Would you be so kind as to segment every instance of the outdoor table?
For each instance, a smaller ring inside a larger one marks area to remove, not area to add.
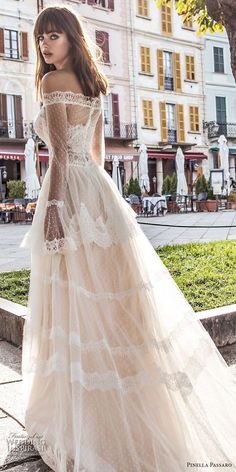
[[[143,197],[143,201],[142,199],[143,205],[143,211],[146,212],[153,212],[153,214],[158,216],[161,212],[162,215],[165,215],[167,212],[167,204],[165,196],[160,196],[162,197]]]

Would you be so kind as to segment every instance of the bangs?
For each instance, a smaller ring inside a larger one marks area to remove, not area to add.
[[[38,35],[42,35],[44,33],[48,34],[53,31],[56,32],[61,33],[65,32],[63,25],[64,22],[62,16],[61,18],[60,12],[53,12],[48,10],[44,10],[39,16],[36,22],[34,30],[34,36],[37,38]]]

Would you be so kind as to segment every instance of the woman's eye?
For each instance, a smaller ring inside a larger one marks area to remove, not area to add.
[[[54,39],[56,38],[57,40],[58,36],[59,35],[53,34],[50,36],[50,40],[51,39],[55,38]],[[43,40],[43,36],[38,36],[38,41],[39,41]]]

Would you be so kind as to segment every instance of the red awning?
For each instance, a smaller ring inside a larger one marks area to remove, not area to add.
[[[19,145],[10,144],[9,146],[4,145],[0,144],[0,159],[6,160],[17,161],[24,161],[25,159],[24,151],[25,147],[25,144]],[[48,152],[49,151],[40,149],[39,152],[39,157],[40,161],[48,161]]]
[[[169,150],[165,152],[166,151],[161,150],[159,151],[155,149],[149,149],[148,152],[148,156],[149,158],[162,159],[175,159],[176,153],[176,151]],[[189,151],[185,151],[184,154],[186,160],[201,160],[209,158],[204,153],[200,152]]]

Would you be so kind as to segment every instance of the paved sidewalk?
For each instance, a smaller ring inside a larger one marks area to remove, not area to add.
[[[27,441],[27,434],[24,428],[24,409],[22,385],[21,366],[21,349],[13,346],[5,341],[0,339],[0,396],[1,400],[0,404],[0,470],[5,470],[13,472],[48,472],[52,470],[43,462],[38,453]],[[236,379],[236,353],[231,351],[228,358],[226,355],[226,360]],[[4,468],[1,468],[4,464]]]
[[[137,217],[138,222],[163,224],[176,225],[176,228],[170,228],[162,226],[155,227],[141,224],[142,229],[154,247],[170,244],[179,244],[193,242],[206,242],[218,240],[236,240],[236,211],[225,211],[213,213],[166,214],[164,217]],[[0,272],[16,270],[24,268],[30,268],[30,251],[27,249],[19,248],[20,243],[24,235],[29,229],[31,225],[19,224],[14,224],[0,224]],[[186,225],[190,228],[178,228],[178,225]],[[209,226],[209,228],[197,228],[197,226]],[[227,226],[227,228],[216,228],[216,226]]]

